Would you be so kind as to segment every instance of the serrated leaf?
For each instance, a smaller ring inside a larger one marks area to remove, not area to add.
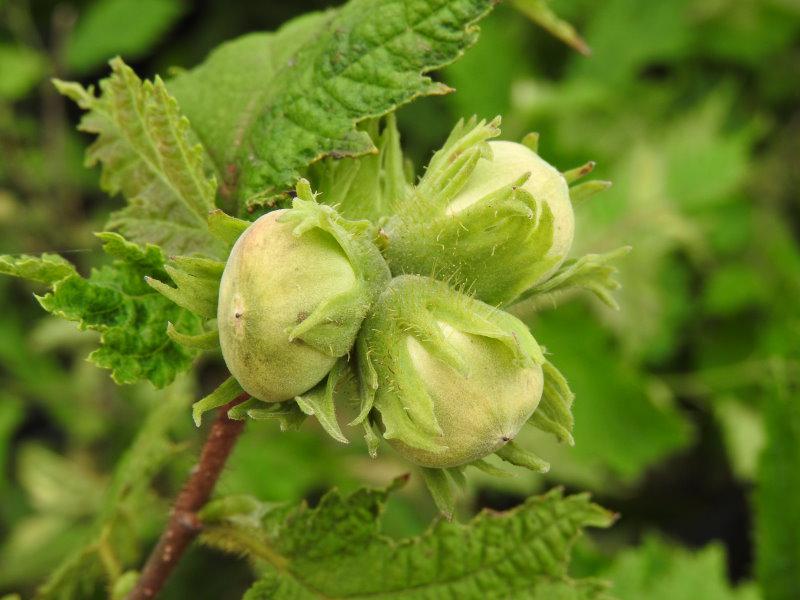
[[[173,341],[167,334],[167,323],[171,322],[188,334],[201,333],[201,322],[196,316],[179,307],[150,288],[143,278],[149,276],[170,281],[163,269],[164,257],[160,249],[152,245],[141,247],[127,241],[116,233],[99,234],[104,243],[104,252],[114,258],[113,264],[95,269],[87,279],[74,273],[56,282],[50,292],[38,299],[45,310],[59,317],[78,322],[81,329],[92,329],[101,333],[100,347],[88,358],[97,365],[111,370],[113,379],[121,384],[147,379],[157,387],[163,387],[171,382],[179,372],[188,369],[197,352]]]
[[[111,215],[108,225],[137,243],[156,243],[171,254],[204,254],[212,256],[223,255],[222,244],[208,231],[207,216],[214,207],[216,184],[214,178],[207,175],[204,168],[204,152],[201,145],[191,143],[189,123],[159,77],[154,82],[143,81],[118,57],[110,61],[112,75],[100,82],[101,95],[95,96],[93,88],[85,89],[78,84],[54,80],[57,89],[87,111],[78,129],[98,136],[87,151],[86,162],[87,166],[102,165],[100,186],[111,195],[121,194],[129,201],[127,206]]]
[[[756,500],[757,521],[756,534],[756,568],[759,584],[766,600],[789,600],[796,597],[800,586],[800,468],[800,405],[797,400],[798,385],[789,381],[784,367],[776,362],[770,388],[767,392],[765,414],[768,443],[760,459]]]
[[[292,510],[264,505],[259,527],[253,524],[253,512],[243,516],[230,515],[215,523],[207,523],[202,539],[208,544],[227,551],[247,554],[264,572],[263,578],[244,596],[249,600],[279,599],[391,597],[418,598],[599,598],[604,587],[595,580],[570,579],[567,570],[572,545],[586,526],[607,527],[614,516],[590,502],[586,495],[563,496],[560,490],[529,499],[521,506],[505,513],[483,512],[466,524],[440,521],[422,535],[397,541],[381,535],[379,518],[388,491],[360,490],[349,497],[330,491],[313,510],[304,505]]]
[[[44,254],[39,257],[24,255],[17,256],[7,255],[0,255],[0,274],[9,275],[43,283],[52,284],[71,275],[76,274],[74,266],[61,256],[54,254]]]
[[[170,86],[211,156],[224,183],[222,195],[235,195],[249,206],[274,199],[292,185],[304,167],[326,156],[355,156],[377,151],[367,133],[356,129],[357,122],[382,115],[420,96],[445,93],[451,90],[423,75],[455,60],[477,40],[478,31],[474,24],[492,8],[491,0],[355,0],[338,9],[299,18],[274,33],[251,34],[222,46],[197,68],[176,78]]]

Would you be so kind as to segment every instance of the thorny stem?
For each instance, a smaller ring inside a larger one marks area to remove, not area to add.
[[[244,427],[244,421],[231,420],[227,414],[230,408],[248,399],[248,394],[244,393],[220,409],[202,449],[199,460],[176,499],[170,518],[156,545],[149,556],[135,587],[126,600],[148,600],[156,597],[188,547],[201,530],[201,525],[197,513],[207,502],[230,454]]]

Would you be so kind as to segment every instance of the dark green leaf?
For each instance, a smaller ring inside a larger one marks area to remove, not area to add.
[[[345,498],[337,492],[328,493],[313,510],[304,505],[293,509],[264,505],[245,514],[229,515],[205,528],[204,542],[228,551],[246,554],[265,571],[262,579],[246,595],[247,600],[294,598],[487,598],[600,598],[603,586],[596,581],[570,579],[567,569],[572,545],[586,526],[606,527],[614,520],[611,514],[590,502],[585,494],[566,497],[558,490],[528,500],[523,506],[505,513],[483,512],[467,524],[440,522],[422,536],[396,541],[381,535],[379,518],[388,491],[361,490]]]
[[[337,10],[301,17],[274,33],[252,34],[229,43],[214,52],[204,64],[172,81],[171,88],[212,157],[225,185],[222,194],[237,195],[249,205],[272,199],[294,184],[302,168],[326,156],[354,156],[377,151],[368,134],[355,128],[358,121],[385,114],[420,96],[446,93],[450,89],[423,74],[456,60],[477,39],[478,31],[474,24],[491,9],[491,0],[354,0]]]
[[[798,401],[800,386],[789,381],[783,366],[776,361],[773,380],[767,395],[765,413],[768,438],[767,446],[761,457],[758,476],[758,490],[756,496],[757,517],[756,540],[757,555],[756,566],[759,581],[765,600],[790,600],[796,598],[800,584],[800,405]]]

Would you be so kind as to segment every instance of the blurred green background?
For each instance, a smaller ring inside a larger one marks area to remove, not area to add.
[[[619,313],[581,296],[554,312],[547,306],[518,308],[576,391],[575,448],[561,446],[543,436],[528,443],[553,465],[547,477],[524,474],[504,481],[474,475],[460,508],[463,519],[482,507],[507,508],[553,485],[592,492],[599,503],[622,514],[614,528],[581,543],[574,570],[614,579],[619,598],[638,598],[655,581],[674,579],[673,587],[658,585],[665,598],[756,598],[751,586],[729,592],[727,582],[748,582],[758,570],[754,510],[760,484],[792,478],[769,462],[797,450],[782,448],[786,404],[797,404],[800,371],[800,3],[795,0],[607,0],[553,0],[552,9],[576,27],[593,51],[589,57],[578,54],[504,4],[483,22],[480,42],[459,62],[435,75],[458,90],[452,95],[421,100],[398,111],[404,145],[419,170],[459,117],[503,115],[503,138],[518,139],[531,130],[541,132],[540,153],[562,171],[595,159],[595,175],[615,185],[579,207],[575,254],[607,251],[627,243],[635,250],[620,263]],[[49,84],[52,76],[92,83],[105,75],[107,58],[119,53],[144,78],[195,65],[218,43],[250,31],[274,29],[293,16],[331,3],[150,0],[40,1],[0,0],[0,253],[60,252],[86,272],[102,260],[93,234],[123,201],[102,195],[95,172],[81,165],[88,138],[74,131],[80,115]],[[111,473],[150,409],[170,395],[185,406],[221,381],[225,374],[218,358],[200,363],[196,381],[183,380],[164,393],[142,386],[117,388],[106,374],[85,361],[94,337],[43,313],[32,296],[37,287],[4,277],[0,281],[0,592],[28,593],[82,544],[99,510]],[[364,482],[380,485],[410,468],[388,452],[371,461],[358,443],[343,447],[307,424],[300,433],[281,434],[274,424],[250,422],[219,487],[222,492],[248,492],[267,500],[315,499],[330,486],[352,489]],[[170,500],[196,455],[203,433],[193,429],[187,409],[172,427],[180,444],[155,490],[137,499],[135,533],[131,538],[132,563],[156,538]],[[238,598],[252,579],[245,563],[194,547],[165,593],[165,598]],[[422,532],[435,512],[417,477],[409,486],[391,501],[385,520],[390,535]],[[763,506],[800,519],[800,489],[788,487],[785,493],[762,498]],[[762,528],[776,523],[766,511]]]

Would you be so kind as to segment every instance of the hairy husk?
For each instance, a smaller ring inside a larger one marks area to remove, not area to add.
[[[377,300],[359,335],[357,354],[361,384],[363,418],[373,407],[378,413],[385,437],[400,454],[418,465],[438,468],[453,467],[473,462],[494,452],[515,437],[537,408],[543,392],[543,354],[526,326],[513,316],[450,287],[447,283],[423,276],[405,275],[393,279]]]
[[[423,177],[413,191],[398,203],[394,214],[384,226],[387,238],[386,256],[393,274],[417,274],[435,277],[469,289],[480,300],[498,306],[507,306],[555,273],[566,258],[572,244],[575,224],[568,184],[564,176],[525,145],[506,141],[487,141],[500,133],[497,120],[488,123],[471,119],[467,123],[459,122],[442,148],[434,154]]]
[[[351,264],[332,236],[321,229],[312,229],[299,236],[293,235],[293,224],[279,220],[286,210],[279,210],[264,215],[252,224],[234,245],[221,280],[218,313],[218,321],[221,349],[228,368],[246,392],[263,401],[274,402],[290,399],[312,388],[330,371],[337,357],[312,346],[299,339],[289,340],[289,332],[310,315],[323,302],[354,287],[356,280]]]
[[[478,161],[465,186],[452,201],[447,209],[448,214],[455,215],[497,189],[511,184],[526,172],[532,175],[520,186],[536,200],[547,204],[553,216],[553,236],[550,248],[542,261],[543,268],[533,283],[544,280],[559,268],[565,259],[572,245],[575,224],[573,209],[566,180],[559,171],[526,146],[517,142],[492,140],[488,142],[493,159]]]
[[[497,341],[459,332],[445,323],[439,323],[445,337],[462,356],[470,369],[465,376],[430,355],[414,338],[409,337],[406,342],[414,365],[434,403],[434,413],[443,433],[435,438],[435,442],[447,447],[446,451],[437,453],[407,445],[399,440],[388,440],[395,450],[410,461],[421,466],[441,468],[463,465],[488,456],[514,438],[536,409],[542,394],[543,382],[542,367],[536,364],[523,369],[515,365],[509,352]]]

